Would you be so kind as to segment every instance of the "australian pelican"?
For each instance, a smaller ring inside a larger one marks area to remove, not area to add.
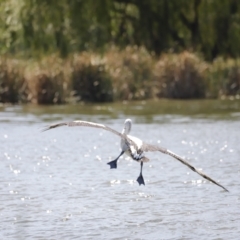
[[[134,161],[140,162],[140,176],[136,179],[140,186],[141,184],[145,185],[144,179],[142,173],[143,163],[150,161],[146,156],[145,158],[144,152],[153,151],[158,151],[169,155],[173,157],[188,167],[193,171],[197,173],[204,178],[208,180],[222,188],[226,191],[228,191],[226,188],[202,172],[198,170],[186,161],[186,160],[165,148],[155,145],[148,144],[144,142],[138,138],[129,135],[130,131],[131,131],[132,123],[131,119],[125,119],[124,127],[121,133],[107,126],[100,124],[92,122],[84,121],[79,120],[70,122],[64,122],[48,126],[41,131],[46,131],[57,127],[64,126],[68,126],[70,127],[81,126],[99,128],[109,131],[117,135],[121,138],[121,147],[122,151],[116,159],[108,163],[110,166],[110,168],[117,168],[117,162],[120,157],[125,153],[131,157]]]

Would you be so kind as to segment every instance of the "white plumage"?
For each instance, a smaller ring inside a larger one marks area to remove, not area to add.
[[[130,156],[134,161],[140,162],[141,166],[140,174],[137,180],[139,185],[143,184],[145,185],[144,179],[142,175],[143,162],[150,161],[146,156],[145,158],[144,152],[153,151],[158,151],[169,155],[173,157],[188,167],[193,171],[197,173],[204,178],[208,180],[227,191],[229,191],[226,188],[202,172],[198,170],[190,164],[184,159],[172,152],[165,148],[155,145],[148,144],[144,142],[140,139],[129,135],[130,131],[131,131],[132,123],[131,119],[125,119],[124,127],[121,133],[105,125],[91,122],[83,121],[77,120],[79,121],[65,122],[51,125],[42,130],[45,131],[58,127],[63,126],[75,127],[73,126],[81,126],[99,128],[106,130],[120,137],[121,141],[120,145],[122,150],[119,156],[114,160],[108,163],[110,166],[110,168],[117,168],[117,162],[120,157],[125,153]]]

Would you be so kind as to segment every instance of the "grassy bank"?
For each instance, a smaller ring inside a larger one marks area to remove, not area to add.
[[[106,52],[102,54],[87,52],[72,55],[65,59],[63,59],[56,55],[47,56],[41,59],[17,59],[5,56],[0,56],[0,102],[5,103],[33,103],[40,104],[69,103],[81,101],[88,102],[106,102],[124,100],[136,100],[156,98],[170,98],[181,99],[204,98],[216,98],[228,96],[240,96],[240,59],[224,59],[220,58],[211,63],[206,62],[196,54],[188,52],[183,52],[180,54],[164,54],[159,57],[153,56],[143,48],[129,47],[121,51],[115,48],[110,49]]]

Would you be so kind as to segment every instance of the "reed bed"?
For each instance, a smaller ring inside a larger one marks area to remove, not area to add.
[[[207,97],[216,98],[230,96],[239,96],[240,94],[240,59],[229,59],[217,58],[208,69],[207,78],[207,84],[206,95]]]
[[[100,102],[106,102],[113,101],[113,91],[111,78],[106,68],[106,65],[100,56],[93,54],[84,52],[80,55],[75,55],[70,58],[70,62],[71,62],[70,66],[71,72],[70,80],[71,88],[73,93],[73,97],[75,97],[75,101]]]
[[[202,60],[195,54],[187,52],[184,52],[180,54],[164,54],[157,62],[154,69],[156,81],[157,89],[156,93],[158,97],[168,98],[185,99],[200,98],[204,98],[205,96],[206,87],[205,83],[207,64]]]
[[[186,51],[179,54],[167,53],[157,57],[150,53],[144,48],[132,47],[128,47],[122,50],[113,47],[103,54],[98,53],[84,52],[78,54],[74,54],[65,59],[63,59],[57,55],[47,56],[41,59],[16,59],[4,56],[0,58],[0,102],[5,103],[20,103],[53,104],[71,103],[80,101],[87,102],[105,102],[127,100],[137,100],[153,98],[174,98],[181,99],[204,98],[219,98],[227,96],[239,96],[240,92],[240,59],[227,59],[219,58],[209,64],[196,54]]]
[[[56,104],[65,103],[67,98],[69,94],[69,74],[68,70],[69,68],[67,62],[57,56],[53,55],[37,61],[32,60],[26,61],[27,65],[25,72],[25,76],[27,83],[29,91],[28,97],[28,101],[32,103],[43,104]]]
[[[24,75],[24,64],[20,61],[8,58],[9,57],[3,56],[1,57],[0,58],[0,102],[3,103],[12,103],[27,102],[28,91],[28,87],[25,76]]]
[[[144,48],[132,47],[128,47],[121,51],[115,48],[110,49],[104,56],[104,63],[106,64],[106,68],[110,75],[112,80],[114,96],[114,100],[135,100],[146,99],[154,97],[153,92],[154,87],[153,82],[153,70],[155,62],[154,57]]]

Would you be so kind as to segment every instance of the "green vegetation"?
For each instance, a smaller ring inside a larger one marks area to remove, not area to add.
[[[129,45],[143,46],[149,51],[158,54],[171,49],[175,52],[181,52],[185,50],[202,53],[205,59],[211,60],[220,55],[224,56],[239,57],[240,51],[240,0],[141,0],[137,1],[131,0],[77,0],[73,1],[63,0],[54,1],[50,0],[0,0],[0,49],[1,53],[21,54],[25,56],[31,56],[59,52],[62,57],[77,51],[88,51],[105,50],[109,48],[109,43],[124,48]]]
[[[225,60],[221,58],[217,59],[212,63],[206,62],[195,54],[188,52],[184,52],[180,54],[164,54],[159,57],[151,56],[144,48],[128,47],[124,50],[120,50],[113,48],[103,54],[99,54],[87,52],[71,55],[64,59],[56,55],[52,55],[39,59],[18,60],[4,57],[0,59],[0,102],[24,103],[28,102],[42,104],[65,103],[71,103],[80,101],[89,102],[104,102],[124,100],[139,100],[155,98],[173,98],[178,99],[201,98],[207,97],[212,98],[227,96],[240,96],[240,60]]]
[[[47,0],[0,0],[0,102],[29,102],[41,104],[61,103],[82,101],[95,102],[104,102],[120,100],[133,100],[155,98],[178,98],[182,99],[197,98],[215,98],[225,96],[235,96],[240,94],[240,0],[234,0],[126,0],[77,0],[73,1],[61,0],[57,1]]]

